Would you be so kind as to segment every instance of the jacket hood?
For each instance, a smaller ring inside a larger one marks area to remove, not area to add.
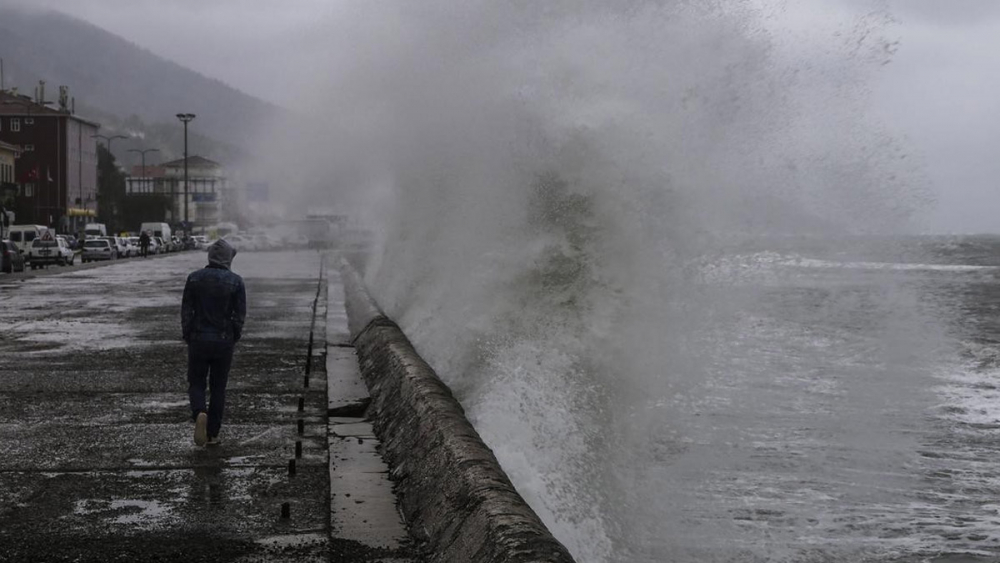
[[[227,269],[231,268],[231,263],[237,252],[228,242],[223,239],[219,239],[208,247],[208,257],[209,265],[214,265],[223,267]]]

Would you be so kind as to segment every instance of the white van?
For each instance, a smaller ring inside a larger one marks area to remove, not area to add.
[[[9,227],[8,232],[8,239],[16,243],[19,249],[27,250],[34,239],[41,237],[42,233],[48,230],[48,227],[43,225],[14,225]]]
[[[170,227],[167,223],[159,222],[141,222],[140,232],[148,232],[153,237],[160,237],[168,241],[172,235]]]
[[[96,223],[92,223],[90,224],[86,224],[84,228],[84,233],[86,238],[91,238],[102,237],[107,236],[106,224]]]

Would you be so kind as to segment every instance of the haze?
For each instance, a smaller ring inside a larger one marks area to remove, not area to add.
[[[871,107],[927,179],[936,204],[919,213],[914,230],[938,232],[1000,232],[1000,220],[994,210],[1000,203],[996,181],[1000,174],[1000,160],[994,157],[993,140],[1000,128],[1000,75],[995,71],[1000,65],[1000,4],[989,0],[964,0],[941,3],[934,0],[911,0],[888,3],[857,0],[811,0],[773,9],[767,24],[783,50],[806,52],[832,42],[831,35],[843,32],[871,12],[886,7],[896,21],[885,26],[885,37],[899,41],[898,48],[866,85],[872,91]],[[326,97],[323,87],[332,83],[324,76],[358,53],[343,52],[351,47],[335,35],[357,14],[348,1],[300,0],[291,5],[258,0],[85,0],[76,2],[33,0],[25,4],[49,7],[80,17],[177,62],[270,101],[309,112]],[[366,25],[392,44],[412,22],[388,20],[379,26]],[[829,79],[840,80],[839,74],[831,73]]]

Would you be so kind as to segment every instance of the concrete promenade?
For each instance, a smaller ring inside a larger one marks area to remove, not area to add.
[[[319,253],[239,253],[233,267],[247,281],[249,309],[245,335],[238,348],[231,376],[221,447],[194,447],[186,395],[186,349],[179,337],[179,302],[186,273],[205,264],[204,253],[193,252],[152,260],[132,260],[101,267],[0,280],[0,561],[235,561],[414,561],[371,427],[361,418],[367,397],[350,344],[338,273],[330,266],[322,281]]]

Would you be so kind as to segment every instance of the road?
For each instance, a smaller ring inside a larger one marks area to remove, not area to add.
[[[0,284],[6,281],[21,279],[26,279],[39,276],[57,275],[71,271],[77,271],[90,269],[119,264],[128,261],[133,261],[144,260],[141,258],[126,258],[114,260],[100,261],[94,261],[86,263],[82,261],[81,254],[77,252],[74,259],[74,264],[62,266],[58,265],[47,265],[43,268],[36,269],[32,269],[30,264],[26,263],[23,272],[18,272],[6,273],[0,272]],[[162,259],[177,256],[177,254],[150,255],[145,260],[149,260]],[[186,253],[201,255],[203,251],[191,251]]]
[[[96,267],[57,268],[0,278],[0,532],[0,561],[378,561],[405,556],[405,541],[376,538],[392,549],[381,549],[339,537],[337,517],[331,518],[331,470],[329,448],[336,425],[328,426],[325,363],[327,281],[320,281],[321,257],[316,252],[238,254],[233,267],[247,282],[249,307],[245,334],[236,351],[220,448],[198,448],[193,445],[185,377],[186,350],[179,337],[179,301],[186,273],[204,265],[204,253],[190,252],[149,260],[132,260]],[[316,340],[308,388],[304,379],[311,329]],[[302,444],[302,456],[296,460],[296,441]],[[341,360],[353,351],[341,345]],[[385,468],[376,468],[385,483]],[[353,550],[358,558],[342,558]],[[290,515],[282,518],[285,503]]]

